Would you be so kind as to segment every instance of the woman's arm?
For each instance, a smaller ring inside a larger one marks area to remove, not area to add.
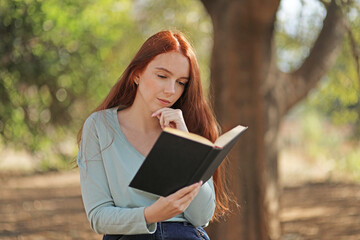
[[[210,178],[201,188],[199,192],[195,198],[191,203],[184,213],[185,218],[192,224],[197,227],[200,226],[206,226],[211,219],[214,213],[216,205],[215,193],[212,178]]]
[[[110,191],[106,173],[104,166],[97,132],[94,115],[91,115],[86,121],[84,125],[80,148],[77,159],[80,173],[81,187],[83,201],[86,213],[92,229],[96,232],[102,234],[146,234],[155,232],[156,228],[156,224],[147,224],[145,220],[144,213],[145,207],[135,208],[123,208],[115,206]]]

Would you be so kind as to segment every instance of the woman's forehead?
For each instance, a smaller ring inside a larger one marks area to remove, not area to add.
[[[151,68],[156,69],[165,69],[172,73],[177,75],[181,75],[185,77],[189,75],[190,65],[188,58],[182,54],[178,52],[172,51],[173,52],[169,52],[157,55],[149,64],[148,66]]]

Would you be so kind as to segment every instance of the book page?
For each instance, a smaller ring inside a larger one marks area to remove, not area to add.
[[[185,132],[180,130],[168,127],[167,127],[162,130],[178,136],[192,140],[206,145],[213,146],[215,145],[209,140],[199,135],[192,133]]]
[[[246,129],[248,128],[240,125],[239,125],[234,128],[220,136],[215,142],[215,146],[222,148],[234,138],[240,133]]]

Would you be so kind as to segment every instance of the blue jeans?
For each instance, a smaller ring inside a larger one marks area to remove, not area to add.
[[[154,234],[150,234],[128,235],[104,235],[102,240],[210,240],[208,235],[202,227],[195,227],[189,223],[185,222],[161,222],[157,224],[157,228]]]

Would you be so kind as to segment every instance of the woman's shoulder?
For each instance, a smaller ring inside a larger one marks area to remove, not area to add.
[[[94,124],[97,126],[100,126],[105,124],[110,125],[114,124],[114,115],[117,110],[117,107],[113,107],[115,108],[111,108],[94,112],[85,120],[85,125]]]

